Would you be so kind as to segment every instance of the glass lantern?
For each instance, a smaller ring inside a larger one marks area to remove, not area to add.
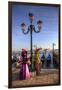
[[[42,21],[40,19],[37,23],[39,31],[42,27]]]
[[[26,27],[25,23],[23,23],[21,24],[21,28],[24,32]]]
[[[29,13],[29,17],[30,21],[33,21],[34,17],[35,16],[31,13]]]

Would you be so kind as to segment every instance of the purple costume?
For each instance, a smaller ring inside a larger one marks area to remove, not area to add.
[[[23,48],[21,53],[22,59],[22,64],[20,68],[20,80],[22,80],[30,78],[29,67],[28,69],[27,60],[28,60],[27,57],[27,51],[24,49]]]

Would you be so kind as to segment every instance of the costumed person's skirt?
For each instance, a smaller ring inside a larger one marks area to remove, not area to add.
[[[20,80],[22,80],[27,79],[31,77],[28,66],[27,64],[22,64],[21,68],[20,69]]]
[[[39,75],[40,73],[41,64],[40,63],[36,61],[35,63],[36,75]]]

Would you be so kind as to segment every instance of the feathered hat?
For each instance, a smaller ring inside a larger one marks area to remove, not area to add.
[[[42,48],[38,48],[34,51],[37,52],[40,50],[42,50]]]

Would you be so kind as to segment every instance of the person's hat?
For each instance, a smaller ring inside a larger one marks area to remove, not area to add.
[[[42,48],[38,48],[34,51],[37,52],[40,50],[42,50]]]
[[[22,51],[26,51],[26,49],[22,48]]]

